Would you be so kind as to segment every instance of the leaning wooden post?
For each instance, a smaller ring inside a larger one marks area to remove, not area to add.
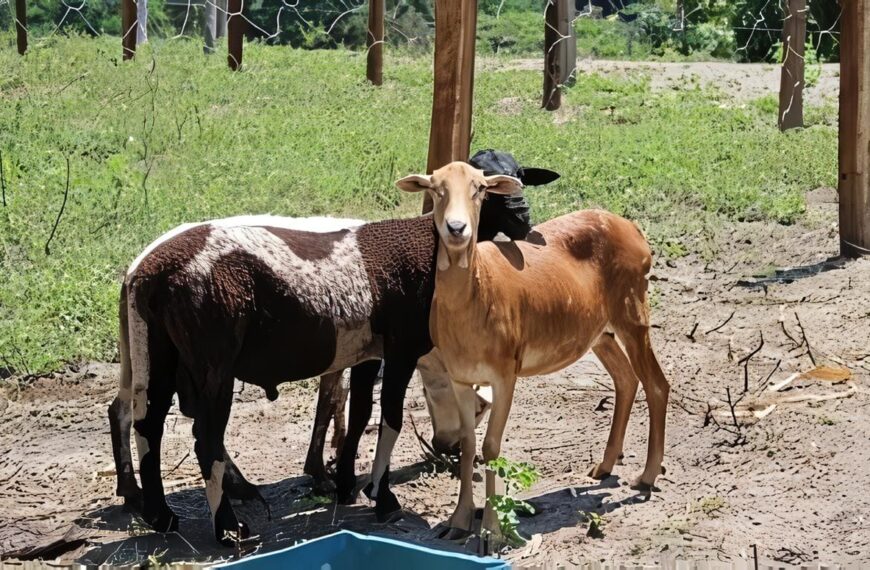
[[[27,30],[27,19],[26,0],[16,0],[16,17],[17,44],[18,54],[23,55],[26,53],[28,45]]]
[[[429,173],[452,161],[468,159],[470,147],[474,73],[474,62],[477,15],[477,0],[435,0],[435,31],[434,88],[427,168]],[[432,210],[431,200],[427,195],[424,199],[423,214]]]
[[[242,64],[243,39],[245,28],[245,21],[242,15],[242,0],[229,0],[227,9],[228,15],[227,29],[228,43],[228,65],[234,71],[238,70]]]
[[[804,47],[806,40],[806,0],[788,0],[788,13],[784,21],[782,36],[783,46],[783,59],[781,73],[778,125],[781,131],[803,126],[803,90],[805,79]]]
[[[559,86],[562,75],[561,62],[564,58],[560,57],[563,44],[560,40],[559,12],[557,2],[565,0],[548,0],[545,9],[544,50],[544,75],[542,107],[548,110],[557,110],[561,105],[561,92]]]
[[[841,0],[842,12],[840,20],[840,93],[839,122],[839,213],[841,254],[847,258],[870,254],[870,72],[870,9],[863,0]]]
[[[122,56],[123,60],[128,60],[134,58],[136,47],[137,29],[137,8],[135,0],[122,0],[121,5],[122,41]]]
[[[369,0],[369,11],[367,41],[367,79],[374,85],[382,85],[384,33],[384,22],[385,0]]]

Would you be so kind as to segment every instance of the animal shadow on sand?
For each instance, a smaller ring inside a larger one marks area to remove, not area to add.
[[[380,524],[362,494],[357,504],[348,506],[337,505],[328,498],[312,494],[312,480],[304,476],[261,485],[260,490],[272,510],[271,520],[260,503],[252,501],[234,505],[238,516],[250,525],[253,537],[239,544],[236,549],[222,547],[215,541],[204,491],[200,486],[167,494],[167,502],[180,517],[180,531],[166,534],[153,532],[118,504],[82,515],[75,523],[90,546],[77,558],[76,563],[90,565],[130,565],[144,562],[153,556],[151,562],[168,563],[186,561],[204,562],[231,559],[241,555],[261,554],[289,547],[301,540],[308,540],[343,530],[383,536],[449,551],[475,553],[479,550],[477,540],[473,538],[461,543],[442,540],[422,517],[406,509],[398,520]],[[536,507],[536,515],[522,517],[519,529],[523,535],[548,534],[559,529],[584,523],[583,512],[607,513],[624,506],[645,501],[645,496],[638,494],[616,502],[605,502],[611,494],[606,490],[620,487],[617,477],[610,477],[593,486],[563,488],[526,499]],[[412,481],[425,472],[431,472],[438,467],[424,461],[397,470],[390,478],[397,484]]]
[[[619,478],[612,475],[593,485],[578,487],[567,487],[551,491],[541,495],[525,498],[535,509],[535,515],[520,517],[519,532],[527,537],[537,533],[545,535],[563,528],[586,524],[585,513],[593,512],[603,515],[627,506],[646,502],[651,495],[644,492],[638,492],[617,501],[606,501],[612,495],[606,490],[620,488]]]
[[[293,546],[297,542],[333,533],[343,529],[421,543],[447,550],[462,551],[462,546],[430,537],[431,531],[426,521],[415,513],[405,510],[398,519],[387,523],[378,523],[368,500],[361,492],[356,505],[338,505],[329,497],[314,494],[310,477],[301,476],[261,485],[259,489],[271,510],[270,520],[263,505],[256,501],[233,504],[237,515],[251,526],[252,537],[238,545],[236,549],[222,547],[215,541],[204,489],[200,486],[167,494],[167,502],[180,518],[179,532],[155,533],[120,505],[110,506],[85,514],[75,522],[77,526],[92,532],[88,542],[95,545],[75,561],[87,565],[128,565],[143,561],[152,555],[161,563],[184,561],[210,561],[232,558],[239,555],[261,554]],[[394,485],[416,480],[422,473],[435,471],[439,468],[426,460],[397,470],[391,476]],[[367,478],[360,477],[359,487],[367,483]]]

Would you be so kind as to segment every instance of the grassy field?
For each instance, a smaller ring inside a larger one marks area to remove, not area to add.
[[[15,54],[12,36],[0,36],[0,139],[6,204],[0,209],[0,367],[23,373],[50,370],[69,360],[115,358],[117,289],[126,265],[155,237],[178,223],[242,213],[272,213],[292,216],[329,214],[374,219],[414,214],[418,197],[402,195],[391,183],[399,176],[425,168],[432,83],[430,58],[387,58],[385,86],[375,89],[364,82],[365,57],[346,51],[320,52],[247,45],[245,72],[228,73],[224,56],[204,57],[197,42],[162,42],[143,47],[133,63],[121,63],[116,39],[51,38],[22,59]],[[808,129],[781,135],[769,99],[739,106],[723,95],[687,84],[684,89],[653,93],[644,78],[612,79],[583,75],[566,96],[563,110],[554,115],[539,109],[541,76],[534,71],[503,71],[502,60],[486,63],[476,77],[474,148],[496,147],[514,152],[523,164],[554,168],[564,175],[558,183],[529,192],[537,222],[582,207],[601,206],[637,220],[650,236],[659,255],[679,256],[694,251],[715,256],[715,232],[722,219],[756,219],[789,224],[802,215],[804,191],[836,182],[836,114],[833,108],[807,110]],[[64,201],[67,158],[71,169],[68,198],[49,250],[45,246]]]

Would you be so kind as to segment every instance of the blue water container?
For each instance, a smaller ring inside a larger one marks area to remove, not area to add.
[[[421,570],[476,570],[487,569],[510,570],[510,564],[505,561],[437,550],[405,542],[380,537],[363,535],[347,531],[341,531],[334,534],[319,538],[282,550],[250,557],[220,565],[215,568],[237,567],[241,570],[283,570],[287,569],[312,570],[402,569]]]

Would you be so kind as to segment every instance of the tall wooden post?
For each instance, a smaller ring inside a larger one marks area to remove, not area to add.
[[[841,254],[847,258],[870,254],[870,72],[870,7],[862,0],[841,0],[842,12],[840,20],[840,96],[839,119],[839,210]]]
[[[228,15],[227,29],[228,45],[228,66],[234,71],[238,70],[242,64],[243,39],[246,23],[242,15],[242,0],[228,0],[228,5],[227,9]]]
[[[137,30],[137,8],[135,0],[122,0],[121,5],[122,41],[122,56],[123,60],[128,60],[134,57],[136,48]]]
[[[803,89],[805,81],[805,75],[804,48],[806,40],[806,17],[807,11],[806,0],[788,0],[788,12],[784,21],[782,36],[783,44],[783,59],[781,73],[778,125],[781,131],[803,126]]]
[[[382,85],[384,34],[384,22],[385,0],[369,0],[369,11],[367,41],[367,79],[374,85]]]
[[[452,161],[468,159],[470,150],[477,9],[477,0],[435,0],[435,31],[434,88],[427,169],[429,173]],[[431,211],[432,204],[428,196],[424,200],[423,213]]]
[[[23,55],[26,53],[28,45],[27,30],[27,19],[26,0],[16,0],[16,17],[17,46],[18,54]]]
[[[551,111],[561,108],[561,91],[559,87],[563,73],[561,68],[564,57],[560,57],[565,42],[561,42],[558,3],[565,0],[548,0],[545,9],[544,50],[544,74],[542,107]]]

